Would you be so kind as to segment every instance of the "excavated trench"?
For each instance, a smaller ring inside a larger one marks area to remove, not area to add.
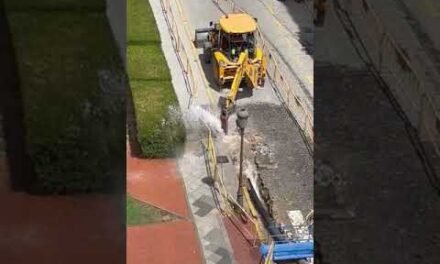
[[[244,172],[258,193],[259,199],[263,201],[269,214],[280,224],[290,224],[291,220],[288,215],[288,211],[300,210],[305,217],[313,207],[313,163],[312,158],[294,122],[282,106],[273,104],[260,103],[245,105],[250,115],[248,125],[245,132],[244,161]],[[231,129],[230,134],[223,140],[231,156],[232,163],[238,173],[239,168],[240,138],[236,129]]]

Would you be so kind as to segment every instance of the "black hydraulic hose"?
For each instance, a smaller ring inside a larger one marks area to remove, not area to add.
[[[287,241],[286,237],[281,233],[280,229],[276,227],[276,221],[271,217],[258,197],[258,196],[251,183],[249,182],[248,186],[250,186],[249,191],[250,189],[250,196],[253,203],[256,209],[262,218],[263,222],[273,239],[278,242],[283,241]]]
[[[283,234],[277,226],[276,222],[269,214],[266,210],[260,199],[259,199],[255,190],[250,182],[251,181],[248,181],[249,191],[250,196],[253,203],[256,209],[260,215],[263,221],[263,223],[272,237],[275,242],[288,242],[288,241],[287,237]],[[309,262],[305,259],[296,260],[298,264],[309,264]]]

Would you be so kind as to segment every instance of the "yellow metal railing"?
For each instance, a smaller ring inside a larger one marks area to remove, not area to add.
[[[176,37],[176,42],[178,42],[182,52],[179,52],[178,56],[181,56],[185,62],[185,70],[191,75],[192,89],[195,97],[200,89],[205,89],[206,93],[211,105],[215,105],[215,100],[209,87],[209,83],[205,76],[200,60],[198,60],[198,54],[195,46],[193,42],[193,37],[192,32],[188,24],[188,19],[179,0],[161,0],[165,16],[171,25],[170,29]],[[189,48],[182,43],[183,35],[190,44]],[[202,77],[197,82],[194,76],[193,70],[197,71],[198,76]],[[181,28],[178,27],[176,21],[180,21]],[[192,61],[196,65],[190,65]],[[189,55],[191,55],[192,59],[189,59]]]
[[[224,185],[222,176],[220,173],[217,162],[217,158],[214,141],[213,139],[211,130],[208,127],[208,138],[206,146],[207,157],[208,161],[209,171],[211,172],[211,176],[216,187],[220,194],[221,204],[221,209],[224,214],[229,215],[232,213],[232,209],[230,207],[228,203],[228,194]]]
[[[228,193],[223,181],[223,176],[218,168],[216,157],[216,153],[215,146],[211,131],[208,127],[208,137],[206,147],[206,154],[208,162],[209,171],[214,182],[214,185],[219,194],[221,201],[221,210],[224,215],[231,217],[234,213],[234,209],[238,209],[242,213],[244,217],[252,223],[253,231],[257,236],[257,238],[254,242],[254,245],[256,245],[258,241],[264,241],[265,239],[264,228],[259,220],[258,215],[254,207],[247,189],[245,188],[243,189],[245,201],[246,201],[245,208],[239,205],[232,195]],[[254,236],[250,233],[248,233],[249,238]]]
[[[183,70],[184,76],[187,81],[188,91],[191,97],[196,96],[197,94],[197,86],[199,86],[194,76],[192,68],[190,64],[191,60],[188,55],[189,53],[182,40],[181,33],[178,26],[171,4],[170,0],[161,0],[161,7],[171,36],[173,47],[177,56],[180,65]]]
[[[267,256],[266,256],[264,264],[273,264],[273,253],[275,245],[275,244],[276,243],[272,242],[269,248]]]
[[[255,231],[260,241],[264,241],[265,239],[265,235],[263,227],[259,219],[259,216],[250,197],[248,190],[245,188],[243,188],[244,197],[246,202],[246,206],[250,213],[250,215],[254,220],[253,224],[254,226]]]

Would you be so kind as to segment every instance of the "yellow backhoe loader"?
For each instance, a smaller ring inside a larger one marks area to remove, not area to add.
[[[216,81],[220,87],[230,84],[230,90],[223,103],[221,116],[223,128],[227,134],[227,121],[229,116],[233,111],[238,91],[243,80],[245,81],[247,88],[252,89],[259,86],[263,87],[266,76],[267,61],[262,48],[257,45],[256,40],[257,22],[255,18],[243,13],[235,13],[222,16],[217,23],[210,22],[210,27],[195,30],[195,40],[196,46],[202,43],[204,51],[204,59],[205,63],[213,63],[214,76]],[[205,33],[206,38],[201,40],[198,36]]]

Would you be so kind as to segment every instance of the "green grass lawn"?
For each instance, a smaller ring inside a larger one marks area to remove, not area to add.
[[[42,192],[79,192],[99,190],[106,190],[115,184],[113,172],[117,164],[123,167],[125,159],[125,122],[125,108],[122,95],[113,95],[117,100],[110,99],[101,89],[98,74],[101,70],[106,70],[113,76],[123,75],[123,71],[118,52],[109,27],[105,13],[53,12],[7,12],[17,59],[24,107],[25,125],[27,132],[27,145],[38,179],[35,185]]]
[[[153,13],[149,4],[147,4],[147,0],[127,0],[127,14],[128,12],[127,21],[127,34],[128,44],[145,44],[155,42],[160,43],[160,38],[159,33],[157,28]]]
[[[130,196],[127,196],[126,204],[126,222],[128,226],[142,225],[168,221],[175,220],[176,217],[166,212],[135,199]]]
[[[150,45],[129,45],[127,49],[127,61],[129,78],[132,80],[152,80],[156,79],[163,80],[171,80],[169,69],[164,56],[161,49],[160,45],[156,44]],[[168,88],[164,88],[165,91]]]
[[[140,146],[141,152],[140,156],[148,158],[159,158],[175,156],[176,150],[181,146],[185,139],[185,131],[181,117],[176,96],[171,82],[171,78],[168,66],[160,45],[160,39],[151,8],[148,1],[138,0],[128,0],[128,39],[127,58],[128,72],[133,100],[137,131],[136,139]]]

